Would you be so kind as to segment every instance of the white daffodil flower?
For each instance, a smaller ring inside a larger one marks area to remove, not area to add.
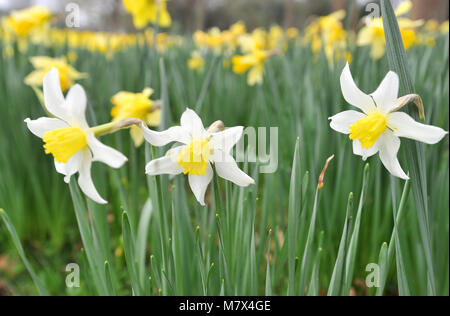
[[[220,132],[213,132],[205,130],[202,121],[194,111],[190,109],[186,109],[181,118],[181,126],[172,127],[167,130],[161,132],[157,132],[149,129],[142,123],[142,128],[145,140],[154,146],[163,146],[173,142],[177,142],[183,144],[168,151],[165,156],[151,161],[146,166],[146,173],[150,175],[157,175],[164,174],[175,175],[183,173],[188,175],[189,184],[196,198],[201,205],[205,205],[204,198],[207,188],[213,177],[213,170],[211,164],[214,163],[217,174],[221,177],[243,187],[253,184],[254,180],[241,170],[234,159],[230,154],[231,150],[241,137],[243,132],[243,127],[232,127]]]
[[[120,167],[128,160],[123,154],[114,149],[103,144],[95,137],[94,130],[89,127],[85,118],[86,96],[84,89],[79,84],[72,86],[65,99],[61,89],[58,71],[54,67],[45,77],[43,81],[43,91],[45,107],[54,117],[42,117],[35,120],[26,119],[25,121],[30,131],[37,136],[43,139],[45,152],[54,156],[56,171],[64,175],[64,182],[69,183],[71,176],[79,172],[78,183],[83,193],[96,202],[102,204],[108,203],[98,194],[91,177],[91,165],[93,161],[100,161],[115,169]]]
[[[348,63],[343,71],[340,79],[343,96],[348,103],[362,110],[362,113],[354,110],[342,112],[330,118],[330,124],[331,128],[341,133],[348,135],[353,142],[353,150],[354,154],[362,156],[364,160],[378,153],[381,160],[386,169],[393,175],[405,180],[409,179],[401,167],[397,157],[400,146],[400,137],[416,140],[428,144],[436,144],[448,133],[440,128],[419,123],[407,114],[402,112],[396,112],[399,108],[398,98],[399,84],[399,76],[393,72],[388,73],[376,91],[369,95],[362,92],[354,82]]]

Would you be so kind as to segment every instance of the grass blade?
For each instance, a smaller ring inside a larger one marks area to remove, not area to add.
[[[46,288],[42,283],[36,274],[32,266],[28,260],[26,256],[18,235],[15,229],[6,212],[2,209],[0,209],[0,215],[9,233],[16,248],[18,252],[20,257],[34,282],[36,287],[38,291],[41,296],[48,296],[49,294]]]

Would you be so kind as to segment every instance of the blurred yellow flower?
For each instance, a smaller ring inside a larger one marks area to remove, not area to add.
[[[11,26],[15,34],[19,36],[25,36],[29,34],[33,29],[41,27],[45,25],[49,21],[52,16],[51,12],[43,6],[35,6],[18,11],[13,11],[8,18],[9,25]]]
[[[57,58],[53,58],[45,56],[37,56],[30,59],[30,60],[35,70],[28,75],[24,80],[25,84],[29,85],[33,87],[38,87],[42,86],[43,80],[45,76],[52,68],[58,69],[61,88],[64,92],[74,84],[76,80],[87,78],[89,76],[85,73],[80,73],[69,64],[67,62],[65,57]]]
[[[258,49],[255,49],[254,51],[246,55],[242,56],[237,55],[232,57],[233,71],[238,74],[243,74],[249,70],[247,81],[248,85],[252,86],[256,84],[262,84],[263,80],[264,68],[264,63],[267,58],[272,54],[267,51]]]
[[[204,66],[204,60],[203,58],[198,51],[194,51],[191,53],[191,57],[188,61],[188,67],[192,70],[199,71],[203,70]]]
[[[448,20],[446,21],[442,24],[440,28],[440,32],[443,34],[448,34],[449,32],[449,22]]]
[[[335,60],[346,58],[348,61],[350,53],[348,51],[347,44],[348,32],[345,30],[341,21],[345,18],[346,14],[345,10],[339,10],[327,16],[320,17],[315,20],[306,28],[303,42],[311,45],[311,49],[314,54],[319,55],[323,50],[331,66],[333,65]]]
[[[376,60],[381,58],[384,56],[386,49],[385,36],[382,17],[378,18],[366,19],[366,25],[359,32],[357,40],[357,46],[371,46],[371,57]],[[399,26],[404,45],[406,50],[417,43],[417,34],[415,29],[423,25],[423,21],[421,20],[414,21],[406,18],[398,17]],[[403,15],[411,11],[412,5],[410,1],[405,1],[399,6],[395,12],[397,16]]]
[[[288,39],[295,39],[299,37],[299,31],[298,29],[294,27],[291,27],[286,30],[286,35]]]
[[[112,97],[110,101],[114,106],[111,111],[111,116],[113,117],[113,121],[117,121],[129,118],[136,118],[141,120],[151,126],[159,126],[161,119],[161,109],[155,106],[155,103],[149,98],[154,91],[150,88],[146,88],[140,93],[135,93],[123,91],[119,92]],[[130,134],[134,142],[136,147],[140,146],[144,140],[141,128],[134,125],[130,129]]]
[[[150,23],[162,26],[163,27],[169,27],[171,24],[171,18],[167,8],[166,0],[122,0],[123,4],[126,11],[132,15],[134,24],[137,29],[141,29],[146,27]]]

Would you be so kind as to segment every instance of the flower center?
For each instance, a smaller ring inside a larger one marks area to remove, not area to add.
[[[197,139],[199,140],[194,140],[184,147],[182,151],[178,155],[175,160],[183,169],[183,174],[196,175],[201,175],[205,176],[208,165],[211,148],[207,139]]]
[[[66,128],[58,129],[51,131],[45,133],[43,137],[45,153],[50,155],[50,153],[54,156],[55,160],[61,163],[67,163],[70,158],[76,153],[87,146],[86,135],[80,128],[76,127],[68,127]]]
[[[354,140],[359,139],[363,148],[368,149],[372,147],[375,143],[379,137],[385,130],[387,126],[387,120],[386,115],[379,112],[374,112],[364,118],[359,120],[350,126],[350,139]]]

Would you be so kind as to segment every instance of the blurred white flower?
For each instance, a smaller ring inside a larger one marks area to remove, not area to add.
[[[213,169],[211,164],[214,163],[216,172],[219,176],[236,184],[245,187],[254,183],[253,179],[240,170],[236,162],[230,153],[231,150],[241,137],[243,132],[243,127],[232,127],[220,132],[213,132],[205,130],[202,121],[194,111],[190,109],[186,109],[181,118],[181,126],[172,127],[165,131],[160,132],[152,131],[142,124],[142,129],[146,141],[155,146],[163,146],[173,142],[177,142],[183,144],[168,151],[165,156],[151,161],[146,166],[146,173],[150,175],[156,175],[165,174],[176,175],[181,173],[188,174],[188,178],[189,184],[196,198],[201,205],[205,205],[204,198],[207,188],[213,177]]]
[[[85,118],[86,96],[84,89],[79,84],[72,86],[65,99],[61,89],[58,71],[54,67],[45,77],[43,83],[43,90],[45,105],[48,112],[55,117],[44,117],[34,120],[26,119],[25,121],[30,131],[37,136],[43,139],[45,152],[54,156],[56,171],[64,175],[64,182],[69,183],[71,176],[79,172],[78,183],[83,193],[96,202],[102,204],[108,203],[98,194],[91,177],[91,166],[93,161],[100,161],[114,168],[119,168],[127,161],[126,157],[116,150],[101,143],[95,136],[93,129],[90,129]]]
[[[341,133],[348,135],[353,142],[353,148],[354,154],[362,156],[364,160],[378,153],[381,160],[386,169],[393,175],[405,180],[409,178],[402,169],[397,157],[400,146],[400,137],[416,140],[428,144],[436,144],[448,133],[440,128],[419,123],[407,114],[402,112],[396,112],[399,108],[398,98],[399,84],[399,76],[393,72],[389,72],[377,90],[370,95],[363,93],[356,85],[351,74],[348,63],[341,74],[341,87],[344,98],[350,104],[361,109],[363,113],[351,110],[340,113],[330,118],[330,124],[331,128]]]

